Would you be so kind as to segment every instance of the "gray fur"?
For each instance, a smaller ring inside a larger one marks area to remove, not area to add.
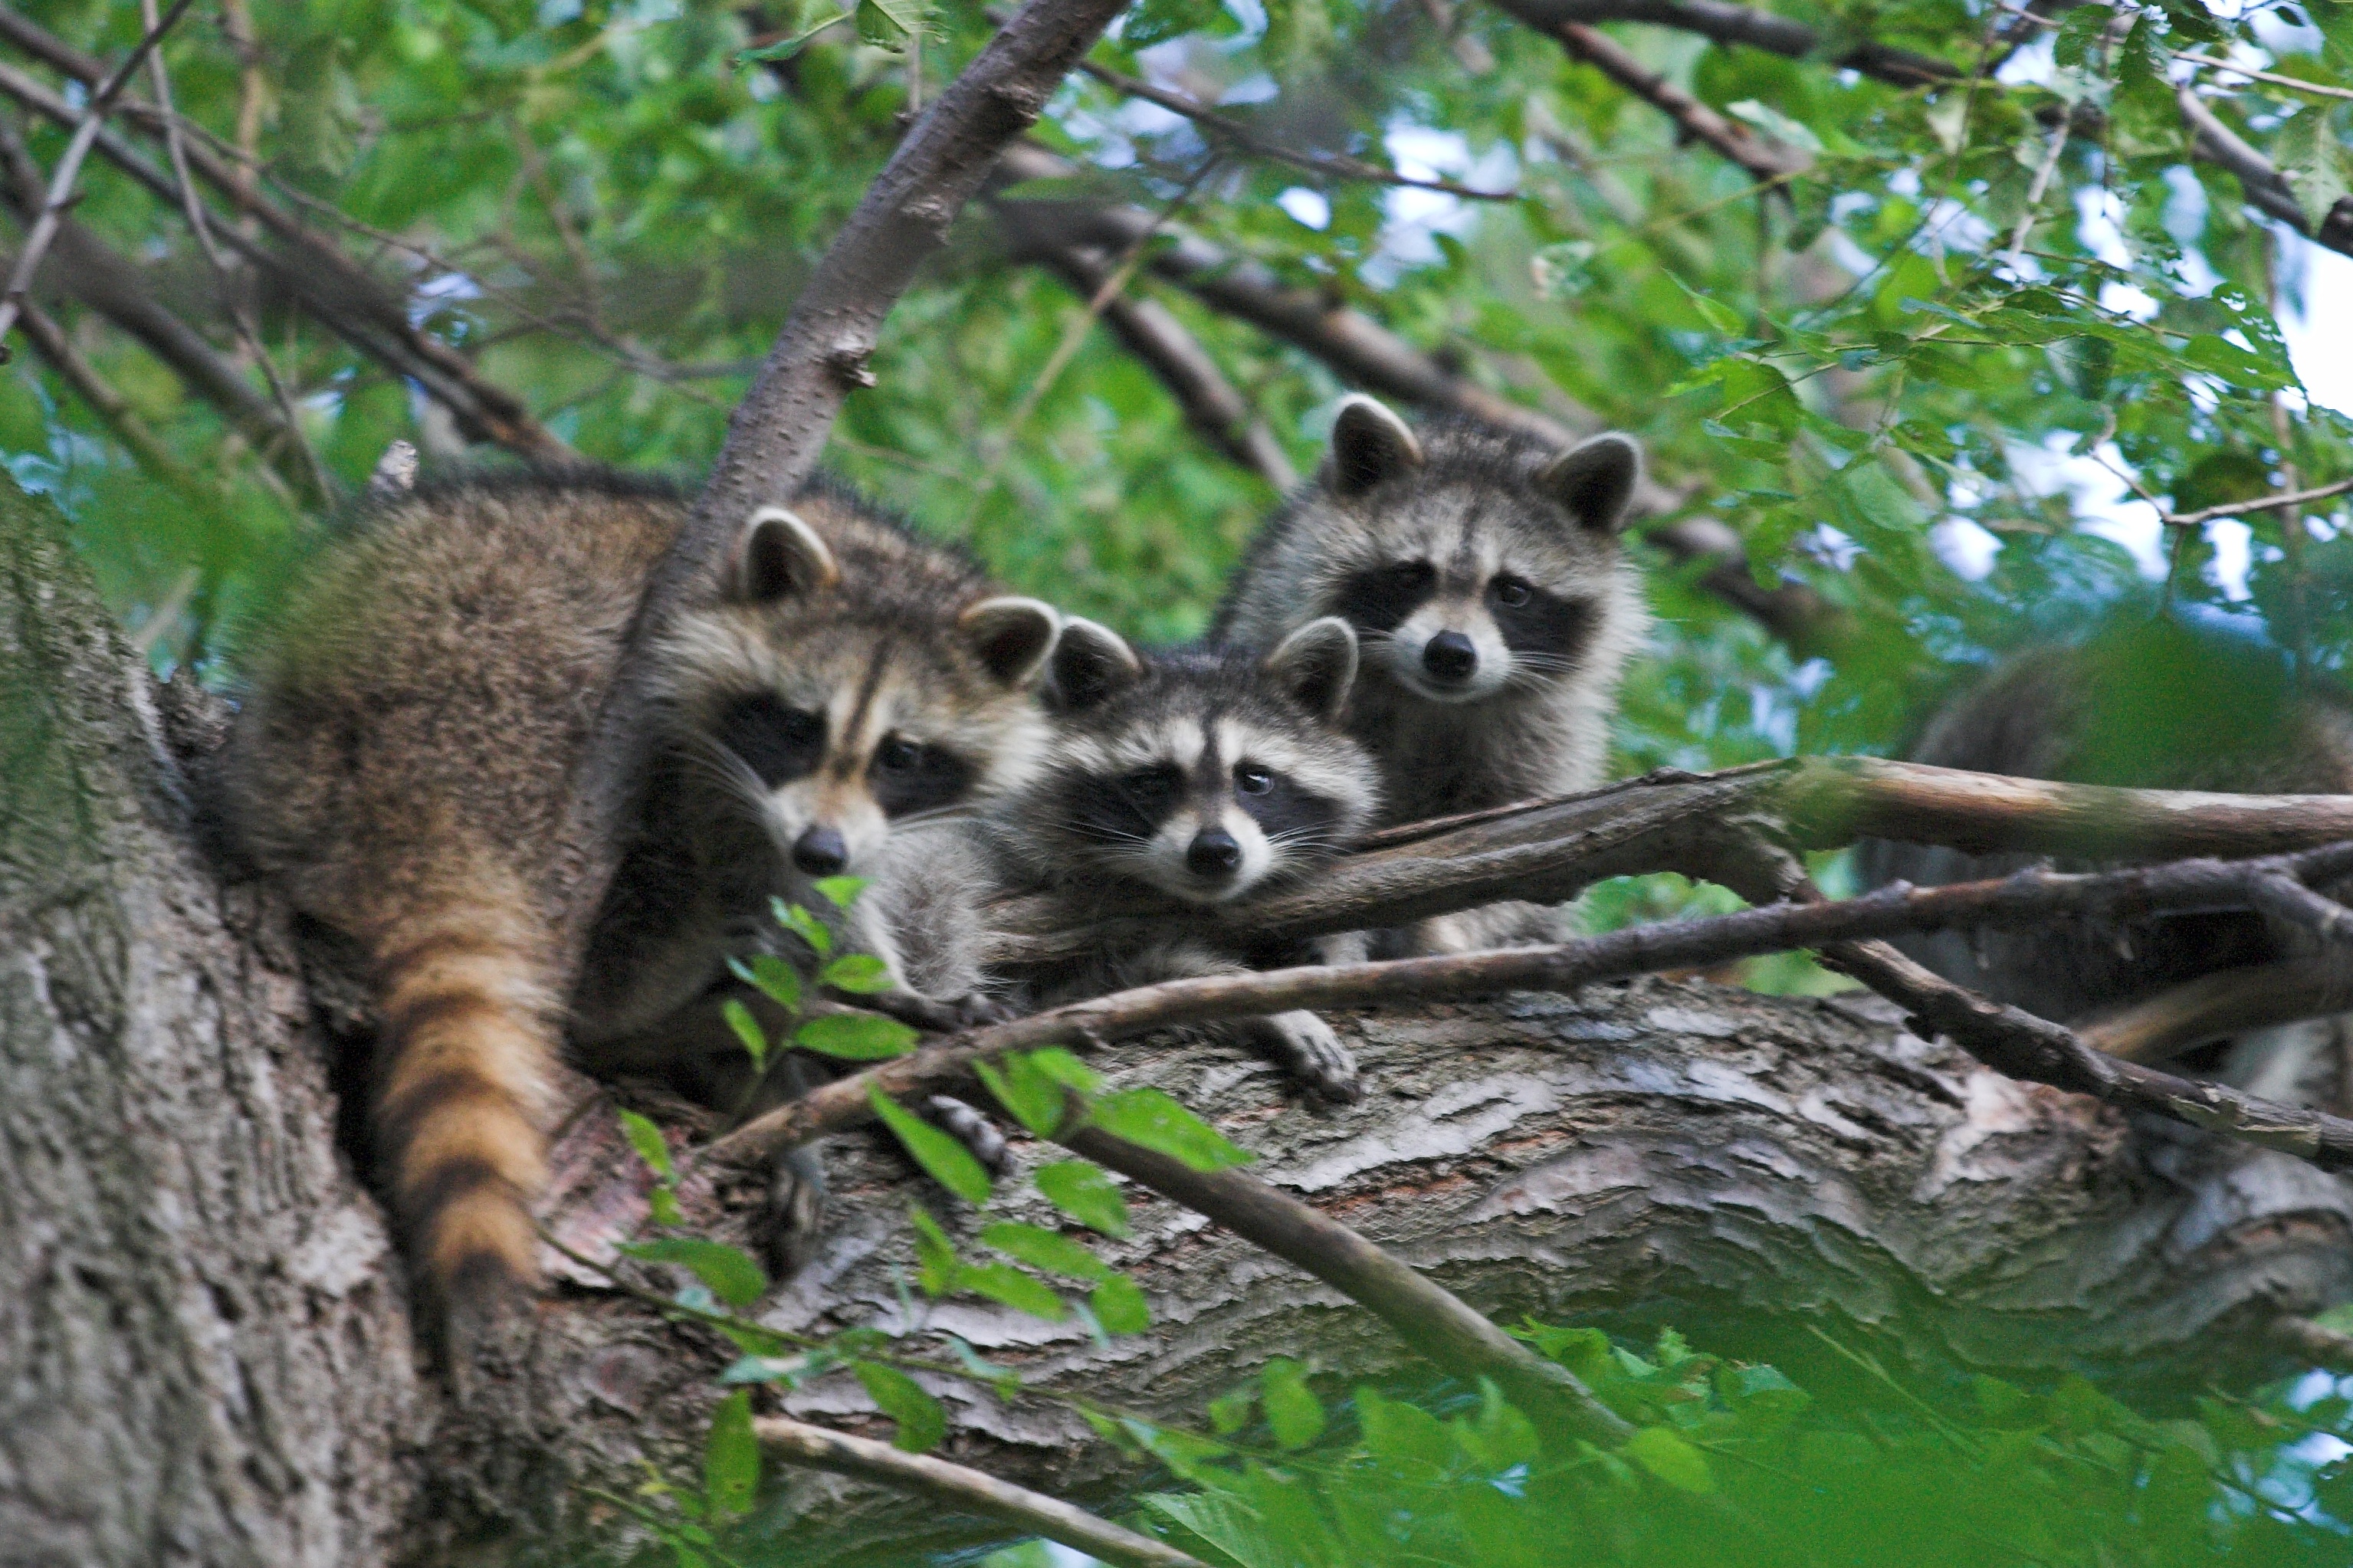
[[[1384,804],[1379,826],[1424,819],[1590,788],[1601,782],[1621,669],[1644,638],[1649,617],[1639,575],[1619,535],[1641,468],[1639,447],[1624,435],[1601,435],[1562,452],[1531,438],[1460,423],[1433,423],[1415,431],[1368,397],[1344,404],[1324,468],[1261,532],[1229,592],[1212,630],[1218,639],[1263,647],[1323,615],[1350,619],[1364,647],[1345,726],[1378,763]],[[1557,935],[1551,910],[1502,904],[1386,936],[1381,951],[1451,951]],[[1514,581],[1584,613],[1573,637],[1531,637],[1531,616],[1502,604]],[[1429,591],[1413,596],[1412,613],[1391,624],[1363,574],[1417,563],[1430,567]],[[1477,666],[1467,679],[1446,686],[1430,673],[1436,638],[1451,635],[1469,645]]]

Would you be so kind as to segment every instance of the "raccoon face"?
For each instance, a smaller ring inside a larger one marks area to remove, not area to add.
[[[1378,787],[1368,758],[1335,725],[1356,669],[1356,641],[1345,622],[1327,617],[1303,627],[1261,660],[1239,652],[1189,652],[1143,660],[1115,634],[1089,621],[1069,619],[1054,658],[1051,695],[1065,725],[1036,787],[1005,814],[1038,861],[1077,881],[1093,875],[1141,883],[1194,904],[1219,903],[1300,873],[1336,853],[1372,817]]]
[[[1462,471],[1433,471],[1412,431],[1389,410],[1368,397],[1345,402],[1335,423],[1324,484],[1347,519],[1334,541],[1324,607],[1349,622],[1364,642],[1366,668],[1422,700],[1462,704],[1573,674],[1612,605],[1619,552],[1615,537],[1641,473],[1639,447],[1616,433],[1595,437],[1526,472],[1500,463]]]
[[[1046,729],[1033,693],[1060,629],[1060,615],[1039,601],[1008,596],[983,599],[947,617],[925,616],[848,582],[821,534],[795,513],[773,506],[755,512],[739,539],[719,605],[684,621],[663,647],[664,674],[684,748],[695,760],[717,810],[751,817],[806,876],[853,872],[869,861],[893,825],[969,806],[977,796],[1017,784],[1033,763]]]

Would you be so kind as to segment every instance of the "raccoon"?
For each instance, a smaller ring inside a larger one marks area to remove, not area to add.
[[[2242,793],[2353,794],[2353,698],[2311,680],[2298,682],[2281,658],[2246,639],[2135,616],[2109,622],[2081,646],[2036,647],[2008,659],[1937,712],[1907,752],[1912,761],[1978,772],[2073,783]],[[2056,1021],[2073,1024],[2220,970],[2287,958],[2277,932],[2252,912],[2174,913],[2103,930],[2066,921],[2036,931],[1925,933],[1899,939],[1899,946],[1951,980]],[[1869,840],[1858,847],[1858,878],[1869,886],[1902,879],[1921,885],[1994,878],[2041,861],[2024,855],[1974,857],[1950,849]],[[2275,1092],[2299,1075],[2297,1043],[2316,1031],[2291,1025],[2232,1054]]]
[[[1049,605],[997,593],[976,571],[828,484],[745,521],[719,575],[651,650],[657,704],[627,845],[575,994],[563,995],[554,943],[563,889],[556,848],[567,796],[649,572],[679,531],[687,508],[672,489],[602,473],[569,472],[460,480],[385,496],[322,560],[257,651],[223,771],[229,816],[243,846],[305,913],[355,942],[366,956],[381,1015],[371,1130],[419,1281],[445,1310],[535,1279],[531,1202],[544,1182],[545,1070],[567,1026],[593,1067],[613,1063],[705,994],[774,891],[793,891],[793,877],[853,872],[876,855],[894,822],[954,810],[1020,782],[1046,735],[1034,691],[1060,626]]]
[[[1048,683],[1058,731],[1030,780],[990,806],[982,820],[1006,883],[1049,891],[1067,908],[1066,925],[1084,926],[1107,904],[1148,889],[1199,907],[1221,904],[1290,882],[1332,858],[1377,815],[1380,782],[1373,763],[1337,724],[1358,664],[1356,638],[1345,621],[1324,617],[1294,631],[1266,655],[1208,647],[1140,656],[1113,631],[1076,617],[1066,620]],[[1018,974],[1020,1003],[1037,1007],[1153,982],[1312,961],[1322,955],[1309,945],[1247,947],[1208,931],[1184,939],[1109,942],[1084,963]],[[1356,1067],[1332,1027],[1310,1011],[1237,1021],[1227,1031],[1268,1055],[1327,1100],[1356,1097]]]
[[[1340,405],[1324,467],[1260,534],[1229,591],[1211,633],[1219,639],[1265,647],[1313,618],[1335,615],[1350,624],[1364,645],[1363,668],[1345,723],[1379,766],[1384,826],[1589,788],[1600,782],[1621,668],[1644,637],[1649,616],[1640,579],[1618,538],[1642,468],[1637,443],[1613,432],[1557,452],[1529,437],[1453,422],[1415,431],[1375,399],[1353,395]],[[1432,921],[1378,941],[1380,952],[1456,951],[1559,935],[1552,912],[1508,903]]]

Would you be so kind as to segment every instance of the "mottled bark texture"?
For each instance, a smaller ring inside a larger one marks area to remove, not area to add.
[[[691,1477],[728,1345],[575,1278],[559,1285],[471,1376],[462,1409],[413,1352],[396,1253],[339,1135],[330,1018],[349,1014],[304,973],[282,910],[206,849],[185,763],[203,752],[202,721],[172,721],[113,632],[49,511],[0,495],[0,1562],[371,1565],[539,1555],[616,1522],[586,1489],[633,1489],[648,1458]],[[1299,1107],[1275,1071],[1243,1052],[1170,1036],[1103,1052],[1114,1082],[1163,1085],[1260,1154],[1262,1174],[1390,1246],[1490,1313],[1735,1334],[1760,1312],[1805,1310],[1921,1363],[2006,1368],[2186,1363],[2227,1378],[2274,1354],[2262,1322],[2353,1297],[2348,1188],[2296,1161],[2169,1127],[2137,1127],[2089,1101],[2000,1079],[1949,1048],[1910,1039],[1878,1003],[1771,1000],[1695,982],[1652,981],[1345,1020],[1372,1093],[1332,1113]],[[1104,1249],[1146,1289],[1156,1330],[1102,1349],[1079,1331],[962,1300],[917,1310],[994,1359],[1116,1403],[1184,1418],[1276,1352],[1306,1356],[1332,1378],[1420,1371],[1389,1332],[1321,1286],[1164,1202],[1133,1193],[1136,1235]],[[780,1327],[897,1325],[913,1269],[903,1213],[920,1200],[967,1238],[979,1221],[864,1130],[829,1140],[835,1201],[821,1258],[762,1310]],[[947,1455],[1083,1500],[1134,1480],[1058,1406],[942,1383],[957,1424]],[[1000,1533],[1001,1528],[827,1476],[786,1477],[775,1514],[856,1555]],[[580,1085],[585,1105],[559,1146],[558,1233],[597,1254],[641,1212],[643,1186],[604,1096]],[[873,1435],[888,1429],[840,1377],[792,1402],[793,1413]],[[689,1192],[722,1235],[740,1233],[748,1194]],[[1010,1181],[991,1213],[1048,1222],[1045,1206]],[[1060,1154],[1016,1139],[1017,1170]]]

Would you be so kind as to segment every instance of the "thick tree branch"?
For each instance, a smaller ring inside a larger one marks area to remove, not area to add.
[[[2311,224],[2284,176],[2265,156],[2225,126],[2189,83],[2178,86],[2176,98],[2184,120],[2191,130],[2194,153],[2237,176],[2247,202],[2269,216],[2284,223],[2328,248],[2353,255],[2353,197],[2339,198],[2316,230]]]
[[[762,1416],[754,1419],[753,1431],[763,1450],[774,1458],[902,1489],[952,1508],[978,1511],[1123,1568],[1207,1568],[1198,1560],[1165,1543],[1122,1528],[1059,1500],[930,1455],[911,1454],[890,1445],[782,1416]]]
[[[1631,1436],[1631,1429],[1566,1369],[1540,1356],[1407,1263],[1328,1215],[1237,1170],[1199,1171],[1092,1128],[1083,1128],[1059,1140],[1074,1151],[1226,1226],[1264,1250],[1297,1265],[1374,1313],[1435,1365],[1468,1381],[1488,1376],[1525,1415],[1560,1433],[1612,1447]]]
[[[2110,1055],[2142,1062],[2161,1062],[2213,1041],[2265,1027],[2353,1010],[2353,970],[2339,953],[2323,953],[2278,963],[2218,971],[2076,1026],[2076,1034],[2089,1045]]]
[[[1212,310],[1250,324],[1320,360],[1348,383],[1421,408],[1452,414],[1565,446],[1585,433],[1549,416],[1502,398],[1451,371],[1366,316],[1314,290],[1287,286],[1268,268],[1179,229],[1155,248],[1146,264],[1155,276],[1189,292]],[[1808,586],[1792,581],[1767,589],[1756,583],[1745,549],[1730,529],[1714,519],[1683,519],[1645,529],[1645,535],[1679,558],[1708,563],[1702,584],[1800,650],[1815,650],[1835,640],[1841,616]],[[1017,199],[996,204],[1010,248],[1018,258],[1043,262],[1070,250],[1120,254],[1151,226],[1155,215],[1127,206]],[[1008,182],[1068,175],[1072,165],[1043,148],[1024,142],[1008,152],[1002,168]],[[1635,503],[1642,510],[1665,513],[1683,505],[1680,494],[1648,482]]]
[[[1029,0],[916,122],[877,176],[797,300],[754,385],[733,414],[713,472],[679,538],[655,571],[631,630],[620,670],[599,711],[590,753],[575,782],[564,837],[565,880],[570,885],[565,945],[567,969],[575,966],[611,874],[621,821],[643,761],[631,751],[650,697],[643,684],[642,650],[709,576],[727,540],[756,506],[790,496],[814,468],[847,392],[871,380],[866,368],[883,321],[923,259],[938,249],[965,203],[977,192],[1006,148],[1035,121],[1055,88],[1121,8],[1120,0]]]

